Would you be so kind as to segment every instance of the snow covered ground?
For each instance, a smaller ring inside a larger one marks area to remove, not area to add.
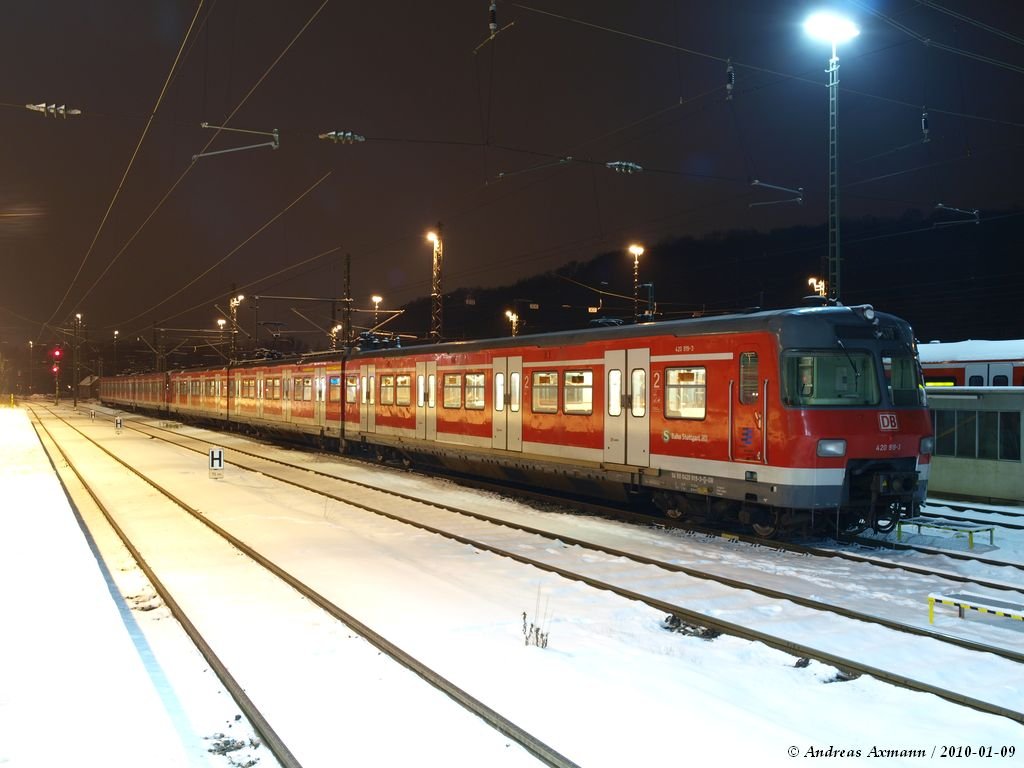
[[[887,765],[925,765],[949,747],[972,748],[973,756],[956,758],[959,764],[1016,765],[1024,755],[1024,726],[865,678],[835,683],[835,670],[816,664],[798,668],[793,657],[756,644],[722,636],[711,642],[664,631],[659,614],[643,606],[391,523],[236,470],[208,491],[205,462],[164,447],[160,451],[168,480],[188,479],[226,518],[282,551],[300,552],[309,572],[336,586],[342,606],[418,655],[457,673],[473,692],[583,766],[750,762],[776,766],[842,749],[861,752],[849,763],[878,763],[871,750],[921,750],[923,756],[885,757]],[[180,702],[195,696],[187,682],[197,673],[145,655],[126,629],[148,619],[111,595],[22,411],[0,409],[0,568],[5,586],[0,596],[0,765],[32,766],[57,762],[68,765],[228,765],[205,752],[209,737],[232,723],[231,706],[196,705],[204,714],[180,711]],[[394,764],[451,765],[426,732],[443,729],[443,742],[480,744],[477,765],[495,763],[475,721],[458,726],[420,691],[427,686],[408,675],[401,698],[423,703],[413,710],[420,730],[406,726],[410,718],[381,716],[360,719],[359,740],[380,745],[375,759],[359,758],[330,730],[321,734],[326,747],[304,765]],[[351,719],[375,699],[381,676],[349,674],[324,709]],[[307,674],[357,668],[370,662],[349,656],[350,642],[325,650],[311,663],[282,654],[264,667],[300,664]],[[462,504],[471,492],[442,483],[359,468],[382,484],[425,483]],[[546,649],[524,645],[521,624],[524,611],[551,634]],[[567,515],[571,524],[611,533],[621,525]],[[504,764],[523,765],[533,759],[510,747]],[[79,413],[75,421],[86,430],[112,432]],[[118,439],[137,441],[139,456],[156,442],[125,433]],[[1018,540],[1000,535],[997,546],[1006,553]],[[252,686],[275,698],[270,682],[253,681]],[[256,611],[261,588],[245,596]],[[192,575],[196,590],[203,590],[202,573]],[[230,504],[213,498],[226,491],[233,494]],[[982,746],[994,749],[990,758],[977,755]],[[493,497],[479,496],[481,507],[494,504]],[[276,706],[288,710],[283,692]]]

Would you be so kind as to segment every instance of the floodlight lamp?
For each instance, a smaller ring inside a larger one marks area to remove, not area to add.
[[[828,12],[820,12],[812,15],[804,22],[804,29],[809,35],[817,39],[829,42],[835,45],[846,42],[859,35],[860,30],[854,23],[847,19]]]
[[[645,249],[640,245],[634,244],[630,245],[628,250],[630,254],[634,255],[636,257],[643,255]]]
[[[429,242],[436,243],[438,240],[438,235],[432,231],[427,233],[426,237]]]

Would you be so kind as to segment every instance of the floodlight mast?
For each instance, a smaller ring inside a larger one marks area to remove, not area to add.
[[[829,63],[829,148],[829,232],[827,288],[830,300],[838,302],[840,298],[840,228],[837,162],[838,150],[838,83],[839,59],[837,53],[838,44],[846,42],[859,35],[859,28],[849,20],[829,13],[816,13],[809,17],[804,25],[805,31],[814,38],[831,43],[832,53]]]

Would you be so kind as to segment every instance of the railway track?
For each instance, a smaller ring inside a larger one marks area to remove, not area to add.
[[[801,656],[815,659],[858,674],[868,674],[908,688],[927,691],[964,705],[1024,721],[1024,716],[1002,703],[975,698],[976,681],[964,682],[960,689],[945,688],[907,674],[906,670],[885,670],[863,660],[842,655],[821,647],[808,646],[799,639],[782,637],[750,628],[749,624],[717,618],[684,607],[684,600],[669,599],[586,575],[577,566],[570,569],[537,557],[523,555],[522,551],[537,550],[537,544],[509,541],[510,520],[498,520],[462,509],[430,505],[413,520],[409,515],[410,503],[424,503],[407,494],[400,494],[404,503],[403,515],[394,515],[381,507],[394,506],[394,491],[355,485],[330,473],[320,471],[319,476],[334,483],[345,482],[349,484],[342,497],[336,485],[333,490],[325,490],[308,470],[250,453],[250,469],[328,497],[455,540],[478,549],[486,550],[648,604],[689,624],[707,626],[717,631],[759,641]],[[779,610],[791,610],[794,604],[801,609],[873,624],[881,631],[925,636],[928,642],[957,646],[956,653],[995,654],[1016,665],[1024,659],[1018,651],[873,615],[774,589],[711,575],[705,571],[604,546],[527,526],[518,525],[520,533],[531,537],[542,536],[559,541],[563,547],[578,547],[600,552],[603,558],[629,559],[638,568],[655,568],[683,578],[714,584],[713,588],[756,593],[765,600],[786,603]],[[172,431],[173,437],[160,436],[162,440],[202,453],[206,452],[209,443]],[[487,531],[452,532],[452,512],[469,519],[468,526]],[[266,466],[272,460],[290,476],[284,478],[281,471],[268,473]],[[131,427],[154,437],[154,429],[131,423]],[[381,501],[380,494],[390,493],[391,501]],[[185,446],[184,442],[200,443],[204,447]],[[295,479],[295,472],[303,472],[304,480]],[[446,518],[440,526],[436,518],[439,514]],[[263,467],[252,466],[251,462],[263,462]],[[376,500],[367,504],[367,497],[376,496]],[[242,452],[235,446],[231,455]]]
[[[103,446],[67,420],[51,411],[51,416],[90,445],[91,449],[102,453],[109,462],[114,462],[161,496],[166,505],[174,507],[205,528],[208,533],[241,553],[294,592],[295,600],[307,600],[365,640],[377,650],[415,674],[507,738],[518,744],[544,764],[564,768],[577,768],[575,763],[458,686],[362,622],[285,569],[216,523],[201,511]],[[156,591],[216,673],[280,764],[286,768],[298,768],[301,764],[285,741],[271,725],[268,717],[246,691],[258,686],[235,677],[213,649],[214,644],[200,631],[199,625],[181,605],[133,540],[133,536],[118,520],[119,514],[103,498],[104,492],[76,466],[75,451],[67,451],[67,438],[60,440],[31,407],[45,449],[57,451],[60,461],[68,466],[145,573]],[[309,693],[297,691],[292,705]],[[154,504],[152,497],[146,504]]]

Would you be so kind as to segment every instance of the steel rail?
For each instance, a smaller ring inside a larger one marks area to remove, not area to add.
[[[243,450],[237,452],[265,461],[304,471],[333,480],[461,515],[484,522],[516,530],[642,564],[657,567],[693,578],[717,583],[730,588],[752,592],[775,600],[785,600],[810,609],[824,611],[852,619],[879,625],[890,629],[933,639],[974,651],[991,653],[1015,662],[1024,663],[1024,652],[991,646],[858,611],[817,600],[680,565],[521,524],[356,481],[349,480],[275,459],[271,459]],[[292,479],[270,474],[235,462],[238,466],[301,489],[435,534],[448,537],[468,545],[487,549],[498,554],[505,554],[519,560],[520,556],[500,550],[484,543],[442,530],[397,514],[366,505],[335,493],[315,488]],[[205,452],[179,443],[174,440],[137,429],[141,433],[164,441],[183,449],[201,453]],[[520,561],[543,567],[538,562],[526,559]],[[975,579],[963,579],[972,583],[982,583]],[[188,440],[203,441],[183,435]]]
[[[905,676],[720,619],[531,558],[464,536],[457,534],[288,479],[243,467],[278,481],[463,544],[526,564],[580,583],[640,602],[689,622],[752,641],[759,641],[773,648],[820,661],[848,671],[867,675],[912,690],[930,693],[964,706],[1024,723],[1024,713],[971,697]],[[737,589],[754,592],[773,599],[785,600],[806,607],[959,646],[974,652],[991,653],[1016,662],[1024,662],[1024,653],[993,647],[835,606],[680,566],[568,537],[453,508],[459,513],[507,527],[661,568]],[[373,487],[378,492],[413,500],[429,506],[446,508],[442,505]],[[198,451],[166,438],[158,438],[185,450]],[[344,483],[350,482],[325,473],[316,473]],[[258,457],[263,460],[295,467],[284,462]],[[200,516],[207,525],[216,525]]]
[[[44,423],[36,415],[34,409],[29,408],[33,415],[32,425],[45,451],[45,443],[39,432],[40,427],[109,524],[193,643],[283,768],[301,768],[301,765],[252,700],[220,659],[113,517],[96,493]],[[46,452],[69,501],[78,513],[70,492],[53,461],[50,451]]]
[[[517,725],[454,683],[427,666],[267,558],[196,509],[114,454],[59,415],[52,414],[85,439],[205,525],[257,563],[286,583],[332,616],[345,624],[377,648],[483,720],[496,730],[513,740],[544,763],[555,768],[580,768],[577,764]],[[169,440],[164,441],[184,448]]]

